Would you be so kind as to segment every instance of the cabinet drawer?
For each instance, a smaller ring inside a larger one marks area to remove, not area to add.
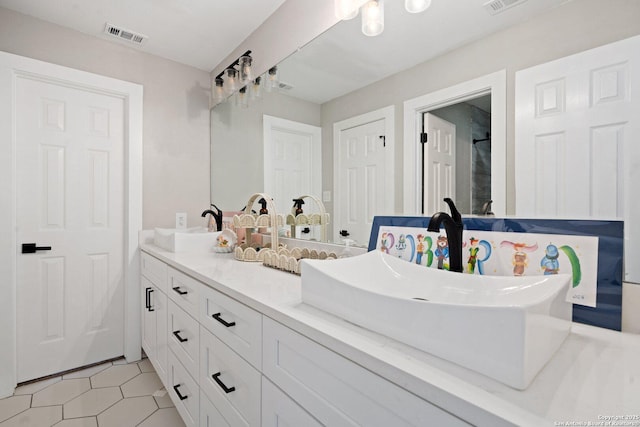
[[[232,427],[222,416],[215,406],[210,401],[207,397],[204,392],[201,391],[200,396],[200,427]]]
[[[205,286],[196,280],[173,268],[168,267],[167,276],[168,276],[167,285],[168,283],[167,293],[170,299],[192,316],[197,317],[198,309],[198,302],[200,287]]]
[[[200,317],[200,323],[260,371],[262,358],[262,315],[254,310],[209,287],[203,286],[201,290]]]
[[[199,382],[202,390],[216,407],[229,424],[236,426],[260,426],[260,412],[261,374],[247,362],[207,330],[201,326],[201,334],[200,375]]]
[[[270,319],[265,317],[263,321],[264,332],[263,373],[288,395],[302,406],[323,425],[338,426],[364,425],[369,426],[413,426],[436,425],[459,426],[468,424],[426,401],[416,396],[320,345]]]
[[[141,256],[141,274],[145,277],[163,292],[166,293],[167,283],[167,270],[168,266],[163,262],[152,256],[142,251]]]
[[[322,425],[278,388],[265,377],[262,377],[262,427],[298,426],[313,427],[321,427]]]
[[[168,351],[168,381],[167,388],[171,398],[184,422],[189,427],[196,427],[199,423],[199,388],[197,382],[193,379],[171,351]]]
[[[190,316],[174,302],[170,300],[168,314],[168,331],[167,338],[169,347],[182,363],[187,370],[194,378],[198,378],[199,360],[199,325],[197,321]]]

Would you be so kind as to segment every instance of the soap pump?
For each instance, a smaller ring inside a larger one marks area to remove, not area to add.
[[[294,210],[294,212],[295,216],[299,216],[298,215],[303,213],[302,204],[304,204],[304,200],[301,198],[297,198],[299,199],[293,199],[295,212]]]
[[[267,201],[263,198],[261,198],[258,202],[260,203],[261,207],[259,214],[261,215],[265,214],[266,215],[268,214],[268,210],[266,206],[267,206]]]

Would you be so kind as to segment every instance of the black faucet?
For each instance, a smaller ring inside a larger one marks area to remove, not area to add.
[[[208,214],[212,215],[215,220],[216,224],[217,231],[222,231],[222,226],[223,214],[221,210],[216,206],[212,203],[211,206],[215,211],[211,209],[206,210],[200,215],[204,218]]]
[[[443,224],[446,232],[449,247],[450,271],[459,272],[463,272],[462,261],[462,245],[463,225],[461,216],[454,203],[450,198],[443,199],[448,205],[451,211],[451,215],[444,212],[438,212],[431,217],[428,227],[428,231],[433,232],[439,232],[441,224]]]

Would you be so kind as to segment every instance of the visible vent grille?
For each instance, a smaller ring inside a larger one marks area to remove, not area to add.
[[[282,90],[289,90],[293,89],[293,86],[289,84],[283,82],[279,82],[278,85],[279,89]]]
[[[527,0],[493,0],[486,2],[483,6],[491,15],[495,15],[504,11],[514,6],[524,3]]]
[[[142,34],[138,33],[112,25],[113,24],[106,23],[105,29],[104,33],[109,35],[125,41],[127,41],[136,44],[142,44],[148,37]]]

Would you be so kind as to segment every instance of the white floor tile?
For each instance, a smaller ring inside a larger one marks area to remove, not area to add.
[[[152,415],[139,425],[139,427],[184,427],[185,425],[176,409],[174,408],[169,408],[165,409],[160,409],[154,413]]]
[[[140,369],[143,373],[151,372],[155,372],[155,370],[152,365],[150,360],[148,358],[138,362]]]
[[[50,427],[52,426],[62,419],[62,406],[46,406],[48,407],[32,408],[27,410],[4,422],[0,423],[0,427]]]
[[[63,409],[63,414],[65,419],[95,416],[102,412],[123,398],[119,387],[109,387],[105,388],[93,389],[64,404]]]
[[[62,379],[71,379],[84,378],[88,378],[103,371],[112,366],[112,362],[108,362],[98,365],[97,365],[84,369],[64,375]]]
[[[153,396],[159,408],[167,408],[174,407],[174,405],[172,401],[168,392],[167,393],[165,389],[162,389],[162,392],[156,393],[155,392]]]
[[[124,399],[109,408],[98,416],[98,425],[101,427],[133,427],[141,422],[158,409],[154,399],[150,396],[139,397]]]
[[[91,384],[92,388],[110,387],[119,386],[125,383],[141,373],[138,366],[135,362],[134,364],[122,365],[115,365],[91,377]]]
[[[30,394],[25,396],[15,396],[0,400],[0,422],[4,421],[30,408],[31,400]]]
[[[37,392],[45,388],[50,385],[58,382],[62,380],[62,376],[57,376],[59,377],[54,377],[49,379],[43,380],[25,385],[17,387],[14,392],[14,395],[21,395],[32,394]]]
[[[33,395],[32,407],[59,405],[66,403],[90,389],[89,379],[83,378],[85,379],[77,379],[63,380],[47,387]]]
[[[121,386],[122,391],[124,398],[132,397],[150,395],[164,387],[160,379],[154,371],[150,373],[143,373],[138,375]]]
[[[98,427],[97,421],[96,417],[87,417],[83,418],[79,418],[63,420],[53,426],[55,427]]]

